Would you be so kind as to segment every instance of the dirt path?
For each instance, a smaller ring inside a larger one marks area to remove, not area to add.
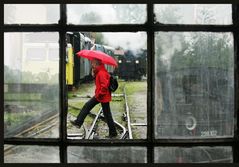
[[[141,124],[141,126],[131,126],[133,134],[133,138],[140,139],[145,139],[147,134],[147,126],[142,126],[147,124],[147,91],[145,88],[145,90],[138,92],[133,93],[133,94],[128,96],[129,106],[130,113],[131,119],[131,124],[133,125],[137,124]]]

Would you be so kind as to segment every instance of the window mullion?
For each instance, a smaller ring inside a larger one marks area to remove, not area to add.
[[[66,128],[67,108],[67,93],[66,89],[65,72],[65,49],[66,43],[65,39],[66,29],[65,30],[66,24],[66,4],[61,4],[60,7],[60,19],[59,23],[61,27],[61,30],[59,31],[60,39],[59,43],[60,45],[60,78],[59,76],[60,80],[60,106],[61,104],[60,111],[60,127],[59,131],[60,137],[60,162],[66,164],[67,162],[67,151],[66,140],[67,132]]]
[[[0,128],[1,126],[0,130],[0,134],[2,134],[1,136],[0,151],[0,155],[4,155],[4,127],[3,129],[4,125],[4,112],[0,112],[0,121],[1,123]],[[2,55],[0,59],[1,59],[0,62],[2,63],[1,68],[2,66],[1,72],[2,70],[1,81],[2,82],[4,82],[4,76],[3,72],[4,66],[4,59],[3,44],[4,40],[3,36],[4,38],[3,26],[1,26],[1,32],[0,37],[1,41],[0,43],[2,43],[0,47],[1,52],[1,56]],[[4,5],[2,0],[1,4],[0,17],[3,18],[4,14],[3,15],[4,9],[3,11]],[[1,105],[0,103],[2,110],[4,107],[4,101],[3,96],[1,96]],[[2,166],[4,162],[4,156],[1,156],[0,159],[0,166]],[[2,25],[4,24],[4,20],[2,19],[1,18],[1,22],[0,24]],[[1,91],[1,95],[4,95],[3,94],[3,86],[0,91]]]
[[[239,42],[239,35],[238,37],[239,29],[238,31],[239,25],[239,5],[237,4],[233,4],[232,7],[232,13],[233,25],[236,26],[234,33],[233,31],[234,41],[234,67],[235,65],[234,72],[234,87],[235,91],[234,96],[234,119],[236,122],[234,128],[234,138],[236,142],[235,143],[233,146],[233,161],[234,163],[238,163],[239,161],[239,128],[239,121],[238,114],[239,110],[238,99],[239,88],[238,81],[239,78],[238,73],[239,58],[238,60],[239,50],[239,45],[238,40]]]
[[[61,29],[59,25],[57,24],[38,25],[34,24],[27,24],[21,25],[13,24],[10,24],[2,26],[4,27],[4,32],[55,32],[60,30]]]
[[[147,66],[148,71],[147,74],[148,78],[147,83],[148,81],[147,101],[147,137],[149,144],[148,142],[147,155],[147,159],[148,163],[154,163],[154,106],[154,80],[154,32],[152,28],[154,23],[154,16],[153,3],[150,1],[147,6],[147,46],[148,62]]]

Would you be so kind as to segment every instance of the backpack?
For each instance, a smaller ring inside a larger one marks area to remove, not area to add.
[[[110,75],[110,83],[108,89],[109,87],[110,92],[113,92],[117,90],[118,86],[118,82],[116,76],[112,75]]]

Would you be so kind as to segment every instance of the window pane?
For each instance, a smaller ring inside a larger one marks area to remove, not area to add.
[[[156,76],[155,101],[155,116],[156,126],[155,128],[156,138],[190,138],[199,137],[203,138],[218,137],[232,137],[234,133],[234,71],[233,38],[231,33],[221,33],[187,32],[183,33],[175,32],[157,32],[155,35],[156,44],[155,42],[156,51],[155,60],[156,65],[155,72]]]
[[[59,111],[59,54],[58,33],[5,33],[4,36],[4,137],[38,137],[42,138],[49,137],[59,137],[59,120],[58,115]],[[58,61],[51,61],[51,57],[58,58]],[[54,53],[50,50],[54,48]]]
[[[47,4],[5,4],[4,7],[4,24],[47,24],[58,23],[59,17],[59,5]]]
[[[83,126],[80,129],[73,126],[70,122],[71,119],[76,120],[77,116],[87,101],[95,95],[95,84],[94,79],[91,74],[91,65],[88,59],[77,56],[77,53],[81,50],[85,50],[94,49],[105,53],[114,58],[118,63],[118,68],[109,65],[105,65],[106,70],[118,77],[119,88],[114,92],[112,92],[112,101],[110,101],[110,106],[114,121],[118,122],[116,128],[119,134],[117,138],[120,139],[125,132],[122,127],[128,129],[128,120],[130,120],[132,132],[132,139],[145,139],[147,130],[147,65],[146,32],[129,33],[127,32],[122,33],[88,32],[67,32],[66,40],[67,42],[66,73],[66,77],[68,88],[68,138],[79,139],[83,138],[86,139],[92,138],[97,139],[104,139],[109,133],[108,126],[105,120],[100,117],[96,123],[96,131],[91,134],[90,136],[86,134],[91,128],[95,118],[101,108],[100,104],[96,105],[90,112],[95,115],[90,114],[85,118]],[[125,87],[129,110],[129,119],[127,119],[126,112],[124,92]],[[81,123],[82,119],[77,120]]]
[[[232,24],[232,8],[230,4],[159,4],[154,6],[155,8],[154,12],[155,12],[157,22],[167,24],[223,24],[221,25],[228,24]]]
[[[68,163],[145,163],[147,162],[147,158],[146,153],[147,155],[147,149],[143,147],[68,147]]]
[[[78,5],[74,4],[69,4],[71,5],[67,5],[67,16],[68,24],[141,24],[146,22],[146,5],[142,4],[82,4]]]
[[[232,148],[230,147],[196,147],[190,148],[170,147],[156,147],[154,151],[155,153],[155,163],[232,163],[233,161],[232,152]]]
[[[58,163],[60,162],[59,157],[59,149],[58,147],[42,146],[23,146],[9,145],[5,145],[4,148],[4,163]]]

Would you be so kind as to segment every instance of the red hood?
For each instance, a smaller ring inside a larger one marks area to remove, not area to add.
[[[104,64],[100,64],[102,65],[97,66],[94,71],[96,75],[99,71],[103,70],[106,71]]]

